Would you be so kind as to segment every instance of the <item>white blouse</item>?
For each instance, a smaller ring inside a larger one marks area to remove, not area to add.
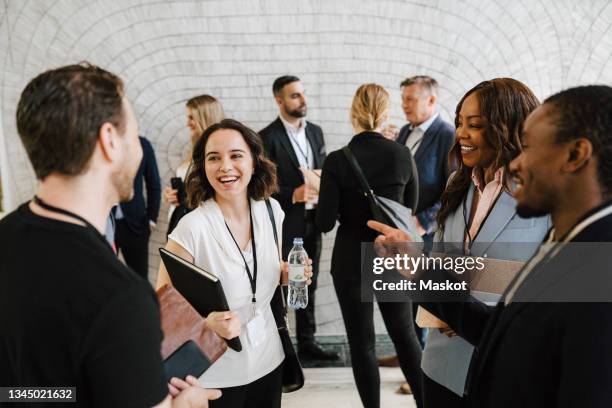
[[[264,318],[265,338],[260,344],[253,348],[247,340],[246,325],[253,315],[252,302],[252,290],[242,257],[225,224],[223,214],[214,199],[209,199],[181,219],[169,238],[179,244],[193,256],[195,264],[218,277],[223,287],[230,309],[237,312],[242,323],[240,339],[242,344],[242,352],[237,352],[229,348],[199,379],[202,386],[210,388],[224,388],[245,385],[262,378],[280,365],[284,359],[284,354],[278,331],[270,305],[271,300],[280,279],[280,264],[278,250],[275,244],[272,226],[265,202],[251,200],[258,267],[257,283],[256,287],[257,311]],[[284,214],[277,201],[270,198],[280,241]],[[253,274],[253,261],[250,242],[247,251],[242,251]]]

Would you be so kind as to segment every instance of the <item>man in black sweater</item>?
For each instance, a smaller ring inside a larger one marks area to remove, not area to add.
[[[220,393],[202,390],[193,376],[186,382],[173,379],[169,394],[160,352],[162,336],[157,298],[149,283],[119,262],[103,235],[110,209],[116,202],[129,200],[133,194],[133,180],[142,157],[135,115],[126,97],[121,79],[103,69],[86,64],[62,67],[42,73],[31,81],[22,93],[17,109],[17,129],[39,181],[35,198],[0,220],[0,387],[57,387],[56,391],[41,395],[63,405],[86,407],[208,407],[207,399]],[[14,391],[15,402],[36,402]],[[0,406],[11,396],[0,392]]]
[[[312,177],[319,175],[326,156],[323,132],[319,126],[305,120],[307,109],[306,98],[301,80],[294,76],[281,76],[274,81],[273,93],[280,112],[278,118],[265,128],[259,132],[262,137],[267,156],[276,164],[280,191],[274,196],[279,202],[285,214],[283,225],[282,247],[283,259],[287,259],[287,256],[293,245],[293,238],[303,237],[304,248],[313,262],[313,272],[312,283],[308,288],[309,301],[306,308],[296,310],[296,332],[300,357],[304,359],[333,360],[338,358],[338,354],[322,349],[316,342],[314,336],[316,328],[315,313],[315,293],[317,284],[322,241],[321,233],[315,225],[316,204],[318,197],[318,190],[310,183],[305,182],[304,171]]]
[[[448,324],[457,334],[477,346],[470,367],[466,392],[468,406],[482,408],[588,407],[595,408],[612,407],[612,281],[610,274],[612,227],[612,88],[605,86],[584,86],[566,90],[550,97],[526,119],[522,139],[523,151],[511,164],[515,185],[514,194],[517,200],[517,211],[523,218],[551,214],[553,227],[538,251],[524,266],[507,288],[496,307],[489,307],[471,297],[467,291],[447,292],[447,302],[424,301],[420,304]],[[410,240],[406,234],[378,223],[369,222],[370,226],[383,234],[376,239],[380,246]],[[437,281],[456,278],[453,273],[435,270],[424,272],[419,278]]]

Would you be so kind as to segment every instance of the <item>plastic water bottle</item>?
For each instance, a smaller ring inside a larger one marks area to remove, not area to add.
[[[289,280],[288,295],[288,306],[294,309],[306,308],[308,301],[308,292],[306,284],[307,280],[304,269],[307,264],[308,256],[303,246],[303,242],[302,238],[294,238],[293,247],[289,253],[288,258],[288,276]]]

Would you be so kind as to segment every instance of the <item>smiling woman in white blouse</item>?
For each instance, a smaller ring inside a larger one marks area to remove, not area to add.
[[[206,388],[222,388],[222,398],[210,402],[210,407],[256,408],[280,407],[284,353],[270,304],[273,295],[282,275],[285,282],[287,264],[279,261],[279,249],[275,243],[273,228],[265,201],[270,200],[279,237],[284,216],[278,202],[270,197],[276,188],[276,166],[264,156],[261,139],[258,134],[235,120],[226,119],[207,129],[194,147],[192,168],[186,178],[186,188],[190,207],[196,208],[180,220],[175,230],[170,234],[166,249],[216,275],[222,283],[231,312],[211,312],[206,318],[208,325],[223,338],[230,339],[239,336],[243,345],[241,353],[230,349],[200,377],[200,383]],[[157,284],[158,288],[170,281],[162,263]],[[312,275],[311,268],[307,267],[307,277]]]

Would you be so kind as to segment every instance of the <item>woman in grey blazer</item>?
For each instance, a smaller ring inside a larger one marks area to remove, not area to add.
[[[540,104],[530,89],[518,81],[508,78],[499,78],[482,82],[467,92],[458,104],[456,110],[456,141],[449,155],[460,163],[458,170],[452,174],[441,199],[442,206],[438,215],[438,230],[434,240],[447,252],[482,256],[486,253],[489,258],[524,261],[531,257],[544,237],[549,227],[548,217],[524,219],[516,215],[515,204],[509,186],[508,165],[522,150],[520,136],[524,118]],[[424,406],[434,408],[461,407],[467,374],[473,350],[472,345],[448,329],[430,329],[422,359]],[[497,299],[487,299],[480,297],[484,301],[494,301]],[[478,299],[479,294],[473,293]]]

